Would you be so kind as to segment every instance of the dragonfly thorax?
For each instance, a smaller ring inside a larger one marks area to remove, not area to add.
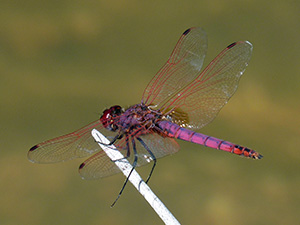
[[[138,128],[140,133],[141,134],[148,129],[153,127],[157,119],[161,118],[161,113],[160,115],[159,111],[151,110],[147,105],[143,104],[137,104],[128,108],[120,117],[120,119],[119,124],[121,129],[125,132],[131,132],[136,129]]]
[[[156,121],[161,118],[161,113],[158,111],[152,110],[147,106],[143,104],[136,104],[123,111],[120,106],[114,106],[104,111],[102,116],[101,116],[100,120],[105,128],[109,130],[114,131],[118,130],[122,133],[130,133],[135,131],[133,130],[139,129],[140,134],[149,129],[153,127]]]

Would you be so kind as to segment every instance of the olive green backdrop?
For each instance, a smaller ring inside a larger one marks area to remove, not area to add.
[[[254,46],[251,62],[240,82],[238,91],[213,122],[204,128],[200,132],[253,148],[264,155],[263,160],[257,161],[244,159],[227,153],[180,141],[181,151],[173,156],[160,159],[149,185],[162,200],[182,224],[241,224],[245,225],[260,224],[297,224],[300,220],[300,174],[300,137],[299,72],[300,2],[291,0],[259,1],[218,0],[196,1],[139,1],[135,0],[103,1],[0,1],[0,116],[1,120],[0,141],[0,224],[62,225],[75,224],[162,224],[160,219],[129,183],[116,206],[111,209],[110,205],[116,197],[125,179],[119,175],[96,181],[83,181],[77,173],[78,166],[84,159],[56,164],[42,165],[29,163],[26,155],[29,148],[40,142],[75,130],[97,119],[105,108],[115,104],[126,107],[140,102],[143,91],[149,81],[166,61],[182,32],[193,25],[203,27],[208,33],[209,46],[205,66],[230,43],[240,40],[249,40]],[[150,166],[138,170],[146,178]]]

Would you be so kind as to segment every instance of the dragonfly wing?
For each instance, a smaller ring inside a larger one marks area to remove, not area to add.
[[[85,179],[96,179],[105,177],[113,175],[119,172],[121,172],[119,168],[111,160],[106,154],[104,151],[102,151],[95,154],[86,160],[81,164],[79,168],[79,172],[82,178]],[[121,152],[125,159],[125,157],[132,165],[133,160],[133,156],[131,147],[129,139],[127,139],[124,137],[120,139],[117,139],[114,143],[114,147],[118,149],[117,150]],[[129,152],[127,151],[128,149],[129,147]]]
[[[183,87],[188,83],[194,79],[200,73],[206,53],[207,49],[207,38],[206,34],[204,30],[200,28],[190,28],[184,32],[175,47],[170,57],[166,63],[153,78],[148,85],[145,90],[143,95],[142,102],[148,105],[154,105],[163,101],[179,89]]]
[[[162,136],[156,133],[150,133],[150,134],[139,136],[149,149],[154,155],[156,159],[161,158],[168,155],[173,154],[179,151],[180,148],[178,144],[173,138],[165,137]],[[141,143],[139,143],[139,148],[138,154],[139,152],[139,158],[140,158],[138,163],[143,165],[147,163],[149,163],[149,159],[152,160],[152,157],[147,150],[143,147]]]
[[[101,150],[91,135],[91,130],[95,128],[104,132],[108,137],[109,135],[105,130],[99,120],[98,120],[72,133],[59,137],[46,141],[34,146],[29,150],[28,154],[28,158],[31,162],[38,163],[52,163],[70,160],[76,158],[88,156],[96,152]]]
[[[168,100],[157,104],[161,106],[163,113],[168,113],[172,117],[174,122],[186,127],[198,129],[204,126],[213,120],[222,107],[225,105],[237,89],[239,80],[250,60],[252,49],[252,44],[247,41],[236,42],[230,45],[226,48],[200,73],[198,77],[183,88],[179,89],[170,96]]]
[[[96,179],[105,177],[113,175],[120,172],[120,170],[106,155],[104,151],[101,151],[92,156],[80,165],[79,172],[83,179]],[[175,153],[179,150],[179,146],[175,140],[171,138],[161,136],[155,133],[143,135],[139,136],[157,159],[167,155]],[[145,165],[151,162],[153,158],[145,148],[142,143],[135,139],[137,154],[138,158],[137,163],[137,167]],[[129,137],[129,147],[130,155],[127,156],[126,143],[125,137],[116,141],[115,146],[123,155],[132,164],[134,160],[134,155],[130,141],[133,137]]]
[[[104,151],[100,151],[89,158],[82,163],[79,168],[79,172],[82,178],[85,179],[96,179],[105,177],[113,175],[122,171],[115,165],[115,163],[111,161]]]

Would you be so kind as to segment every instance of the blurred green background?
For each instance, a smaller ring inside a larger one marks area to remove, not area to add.
[[[182,32],[193,25],[203,27],[208,34],[209,46],[205,66],[229,43],[240,40],[248,40],[255,46],[250,64],[242,78],[237,92],[212,123],[205,127],[200,132],[253,148],[265,156],[263,160],[257,161],[244,159],[233,155],[180,141],[181,151],[173,156],[160,159],[149,185],[182,224],[298,224],[300,220],[300,150],[299,60],[300,56],[300,2],[293,0],[258,1],[218,0],[194,1],[137,1],[133,0],[105,1],[2,1],[0,3],[0,115],[1,119],[0,224],[52,224],[162,224],[160,219],[130,183],[115,207],[111,209],[110,205],[115,199],[125,179],[119,175],[96,181],[82,181],[77,172],[81,159],[64,163],[43,165],[29,163],[26,155],[29,148],[40,142],[75,130],[97,119],[105,108],[118,103],[126,107],[140,102],[143,90],[149,81],[166,61]],[[151,167],[143,167],[138,170],[145,178]]]

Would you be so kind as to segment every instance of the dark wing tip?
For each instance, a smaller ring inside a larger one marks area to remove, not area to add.
[[[229,49],[233,47],[238,43],[236,42],[233,43],[227,46],[227,49]]]
[[[31,147],[29,151],[33,151],[39,147],[40,146],[36,145],[32,147]]]
[[[83,168],[85,165],[85,163],[81,163],[79,167],[79,170]]]
[[[187,35],[191,30],[191,28],[187,29],[187,30],[183,32],[183,35]]]

